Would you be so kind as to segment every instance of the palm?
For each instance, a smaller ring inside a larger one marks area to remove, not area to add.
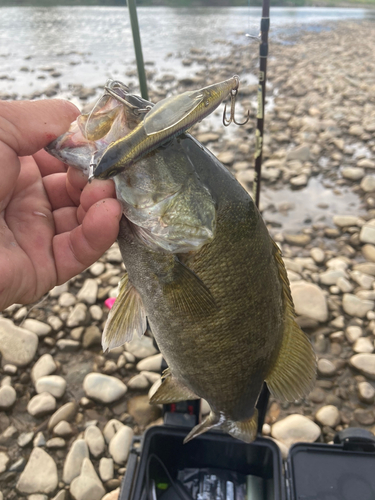
[[[63,283],[95,262],[116,238],[118,231],[118,222],[121,215],[121,208],[115,197],[113,181],[87,183],[87,179],[78,171],[66,168],[63,164],[40,149],[53,139],[65,131],[77,113],[71,109],[66,113],[67,103],[55,101],[40,101],[25,103],[2,103],[0,107],[0,310],[14,303],[29,303],[38,299],[54,286]],[[31,117],[28,129],[20,119],[26,115]],[[38,113],[42,115],[41,121],[33,124]],[[56,108],[65,111],[65,115],[56,114]],[[52,134],[46,132],[46,126],[53,130]],[[34,156],[22,156],[37,152]]]

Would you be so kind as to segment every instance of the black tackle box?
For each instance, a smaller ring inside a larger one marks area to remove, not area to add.
[[[270,439],[259,437],[252,443],[247,444],[218,431],[211,431],[201,435],[184,445],[183,440],[188,431],[186,426],[161,425],[150,428],[141,439],[135,438],[129,457],[126,473],[121,487],[119,500],[238,500],[375,500],[375,437],[364,429],[348,429],[336,435],[334,444],[312,443],[298,443],[291,447],[287,461],[283,463],[279,447]]]

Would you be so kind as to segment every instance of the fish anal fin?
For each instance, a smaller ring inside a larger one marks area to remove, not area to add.
[[[109,313],[102,337],[102,347],[104,352],[112,349],[132,340],[134,333],[141,337],[145,332],[147,328],[147,322],[142,300],[139,294],[130,282],[126,273],[120,282],[120,289],[119,294],[112,308]]]
[[[311,390],[314,384],[316,375],[316,356],[312,346],[307,336],[296,323],[294,319],[295,313],[286,271],[281,256],[280,250],[275,245],[276,249],[275,254],[275,258],[277,263],[282,284],[285,315],[283,338],[279,353],[274,365],[266,378],[267,385],[272,395],[276,398],[281,400],[292,401],[305,397]]]
[[[170,371],[167,373],[163,372],[163,382],[150,399],[150,404],[165,404],[176,403],[181,401],[199,399],[199,397],[194,392],[179,381],[171,375]]]
[[[193,428],[184,440],[184,444],[203,433],[213,428],[221,429],[235,438],[243,441],[249,443],[255,440],[257,434],[258,422],[258,412],[256,408],[253,415],[250,419],[242,421],[235,421],[227,419],[223,416],[219,416],[215,413],[211,411],[207,418],[204,421]]]
[[[173,279],[163,285],[163,292],[168,297],[174,308],[180,313],[188,314],[193,317],[205,315],[217,310],[215,301],[211,293],[199,277],[193,271],[176,259],[173,272]]]

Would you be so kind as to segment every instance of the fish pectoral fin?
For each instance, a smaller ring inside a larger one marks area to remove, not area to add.
[[[168,298],[170,302],[177,310],[180,313],[188,314],[192,316],[198,316],[205,315],[217,310],[215,301],[211,293],[199,277],[193,271],[176,259],[173,271],[173,278],[163,285],[163,292]]]
[[[163,381],[159,388],[155,392],[150,399],[150,404],[164,404],[175,403],[180,401],[200,399],[194,392],[179,381],[172,375],[170,371],[166,373],[168,369],[162,375]]]
[[[120,282],[120,292],[109,314],[104,330],[102,338],[102,347],[104,352],[112,349],[132,340],[134,333],[141,337],[145,332],[147,328],[147,323],[146,316],[142,300],[138,292],[130,282],[126,273]]]
[[[292,402],[305,396],[310,392],[315,382],[317,365],[316,356],[312,346],[307,336],[296,323],[294,319],[295,315],[293,303],[290,292],[289,283],[279,249],[277,247],[276,257],[283,286],[283,290],[285,309],[285,320],[282,345],[277,359],[265,381],[271,393],[275,398]]]
[[[255,440],[258,426],[258,412],[256,408],[253,415],[250,419],[243,421],[235,421],[219,416],[212,411],[204,421],[193,428],[184,440],[184,444],[192,439],[214,427],[218,429],[221,429],[235,438],[243,441],[249,443]]]

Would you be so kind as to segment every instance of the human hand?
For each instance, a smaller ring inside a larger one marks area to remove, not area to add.
[[[71,103],[61,100],[43,100],[39,101],[0,101],[0,311],[14,303],[28,304],[36,301],[56,285],[61,284],[90,266],[107,250],[117,237],[121,215],[121,207],[116,198],[113,181],[93,181],[90,185],[80,171],[71,168],[67,171],[65,165],[41,149],[67,130],[79,112]]]

